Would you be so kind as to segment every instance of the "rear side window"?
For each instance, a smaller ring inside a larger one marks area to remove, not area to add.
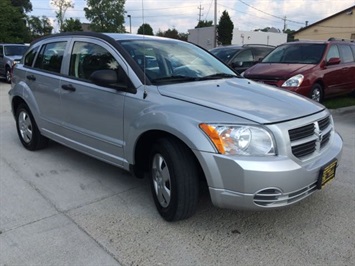
[[[32,49],[25,55],[24,61],[24,65],[27,66],[32,66],[34,60],[37,54],[39,47],[36,47]]]
[[[114,58],[106,49],[98,45],[92,43],[82,42],[75,42],[72,53],[70,63],[69,75],[80,79],[89,80],[92,73],[97,70],[109,70],[107,69],[117,70],[119,66],[118,62]]]
[[[55,43],[50,43],[43,45],[36,60],[34,67],[37,68],[56,73],[60,73],[63,56],[66,45],[66,42],[53,42]]]
[[[342,57],[342,62],[345,63],[354,62],[354,58],[353,54],[349,45],[340,45],[340,49]]]
[[[3,56],[3,47],[4,46],[0,45],[0,56]]]

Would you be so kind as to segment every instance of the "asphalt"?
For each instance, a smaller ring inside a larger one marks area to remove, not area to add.
[[[0,265],[179,265],[355,265],[355,107],[346,108],[332,111],[337,131],[341,134],[344,140],[343,156],[337,171],[336,178],[322,190],[292,207],[273,211],[259,212],[234,211],[215,208],[211,203],[207,193],[202,193],[196,215],[187,220],[169,224],[162,220],[155,209],[147,180],[135,179],[118,169],[55,143],[51,142],[48,148],[35,152],[26,151],[21,145],[16,134],[15,123],[10,111],[7,94],[10,85],[0,82]]]

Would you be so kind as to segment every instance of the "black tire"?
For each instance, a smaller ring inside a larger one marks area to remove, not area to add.
[[[152,193],[156,207],[161,216],[167,221],[175,221],[188,218],[195,213],[197,206],[199,192],[198,191],[198,173],[195,160],[190,150],[183,144],[177,140],[170,138],[161,138],[153,146],[150,156],[150,178]]]
[[[7,66],[6,65],[5,75],[6,81],[7,83],[11,83],[11,69]]]
[[[323,89],[321,85],[317,83],[313,85],[310,93],[309,97],[313,100],[320,103],[323,101]]]
[[[48,143],[48,139],[40,134],[36,123],[34,119],[32,114],[26,104],[20,104],[16,111],[16,122],[17,132],[20,140],[23,146],[27,149],[32,151],[41,149],[45,147]]]

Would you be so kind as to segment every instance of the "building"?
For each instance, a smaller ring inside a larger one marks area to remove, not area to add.
[[[250,31],[241,31],[237,29],[233,30],[232,44],[238,45],[251,44],[263,44],[276,46],[285,42],[287,42],[287,34],[279,32],[272,32]],[[188,41],[196,44],[208,50],[214,48],[214,27],[213,26],[209,27],[197,28],[188,30],[189,34],[188,37]]]
[[[355,40],[355,5],[344,10],[326,18],[312,24],[297,31],[293,35],[296,40],[326,40],[330,38],[345,39],[349,40],[350,39]]]

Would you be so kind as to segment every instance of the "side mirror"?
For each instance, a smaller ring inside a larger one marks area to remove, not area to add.
[[[104,70],[98,70],[93,72],[90,76],[90,80],[95,84],[100,86],[109,87],[119,90],[127,91],[133,93],[137,93],[136,89],[131,82],[121,67],[120,67],[116,70],[110,70],[112,69]]]
[[[341,59],[337,57],[332,57],[334,58],[330,58],[327,62],[326,65],[333,65],[340,64],[341,60]]]
[[[241,61],[236,61],[232,63],[231,64],[232,68],[235,68],[243,66],[243,62]]]
[[[111,87],[118,83],[118,78],[116,72],[113,70],[96,70],[98,71],[94,71],[90,76],[90,79],[93,83],[98,85],[101,86],[109,86]]]

